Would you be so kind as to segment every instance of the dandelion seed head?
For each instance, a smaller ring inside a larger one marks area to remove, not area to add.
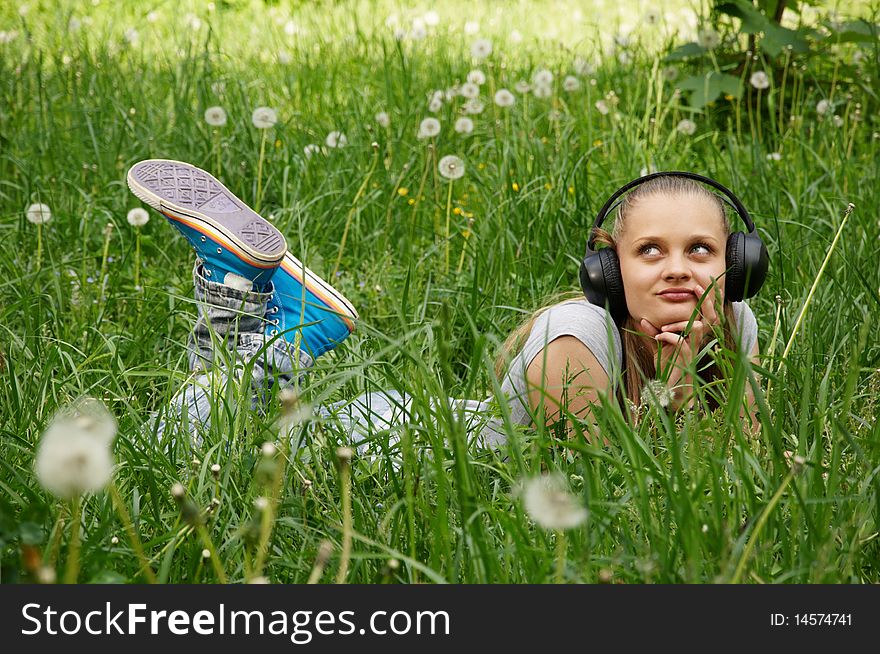
[[[599,99],[595,104],[596,109],[603,115],[607,115],[610,111],[609,107],[605,100]]]
[[[472,82],[467,82],[462,85],[459,91],[462,97],[469,99],[473,99],[478,97],[480,92],[479,86]]]
[[[147,224],[149,220],[149,215],[147,211],[140,207],[135,207],[128,212],[126,218],[129,224],[134,227],[141,227]]]
[[[211,553],[209,549],[206,548],[202,550],[201,555],[203,559],[208,559],[211,557]]]
[[[653,26],[659,23],[661,18],[661,14],[658,10],[653,8],[649,8],[643,15],[643,21],[645,24]]]
[[[265,497],[261,496],[254,499],[254,505],[257,510],[261,512],[265,511],[269,506],[269,500]]]
[[[439,120],[430,117],[422,120],[420,124],[417,136],[420,139],[432,138],[436,136],[440,133],[441,125]]]
[[[508,89],[499,89],[495,94],[494,101],[497,106],[504,108],[512,106],[515,104],[515,97]]]
[[[548,86],[553,83],[554,78],[553,73],[546,69],[540,69],[534,73],[533,78],[533,83],[537,86]]]
[[[482,113],[484,109],[484,105],[478,98],[474,98],[469,100],[462,105],[462,109],[466,114],[475,115]]]
[[[712,50],[719,46],[721,42],[720,35],[714,30],[710,28],[706,28],[699,31],[697,35],[697,43],[702,47],[708,50]]]
[[[384,112],[378,112],[375,116],[376,122],[382,127],[387,129],[390,125],[390,118],[388,113],[383,111]]]
[[[212,464],[210,469],[213,474],[217,474],[221,471],[221,467],[219,464],[215,463],[216,464]]]
[[[36,577],[39,584],[54,584],[57,579],[57,575],[55,569],[49,566],[41,565],[36,572]]]
[[[185,487],[181,483],[177,482],[171,486],[171,494],[174,499],[180,500],[184,498],[186,494]]]
[[[350,463],[353,457],[354,452],[353,452],[352,448],[346,447],[339,447],[336,451],[336,455],[340,462],[344,464]]]
[[[509,35],[509,38],[512,44],[518,44],[523,41],[523,37],[521,33],[517,30],[512,30]]]
[[[140,38],[139,33],[136,29],[132,27],[127,29],[124,34],[124,38],[126,42],[130,45],[134,46],[138,44]]]
[[[464,162],[458,157],[454,155],[446,155],[439,160],[438,169],[442,177],[449,180],[455,180],[459,179],[464,175],[465,169]]]
[[[346,146],[348,141],[346,135],[340,131],[331,131],[327,136],[325,140],[327,147],[334,148],[341,148]]]
[[[252,122],[254,126],[259,129],[267,129],[273,127],[277,122],[277,115],[274,109],[267,107],[257,107],[252,114]]]
[[[428,111],[435,113],[439,111],[442,107],[442,99],[438,97],[434,96],[429,102],[428,107]]]
[[[205,121],[209,126],[216,127],[224,126],[227,122],[227,115],[224,109],[219,106],[212,106],[205,111],[204,118]]]
[[[44,224],[49,222],[52,218],[51,210],[46,204],[40,203],[36,203],[29,206],[26,211],[26,219],[33,224]]]
[[[766,155],[767,160],[774,161],[779,161],[783,158],[782,157],[781,153],[777,152],[771,152]]]
[[[587,510],[577,502],[576,498],[569,493],[565,478],[557,473],[544,475],[525,480],[522,486],[521,493],[525,510],[531,519],[541,527],[550,530],[562,530],[574,528],[583,523],[587,516]]]
[[[436,27],[440,22],[440,18],[438,12],[434,10],[430,10],[424,14],[422,18],[425,25],[432,27]]]
[[[525,94],[529,92],[531,88],[530,84],[524,80],[520,80],[515,83],[514,88],[517,92],[521,94]]]
[[[100,401],[88,397],[56,413],[40,440],[35,461],[35,471],[40,484],[55,496],[65,500],[101,490],[111,479],[113,468],[113,460],[111,451],[112,441],[116,433],[116,421]]]
[[[454,125],[454,129],[457,133],[464,134],[469,134],[473,132],[474,126],[473,120],[467,117],[461,117],[456,120]]]
[[[673,66],[668,66],[663,69],[663,76],[665,80],[671,82],[677,79],[679,72],[677,68]]]
[[[696,130],[696,124],[692,121],[688,119],[683,119],[676,125],[676,130],[680,133],[689,136],[694,134]]]
[[[479,69],[475,69],[470,71],[467,76],[467,82],[472,84],[479,85],[485,84],[486,80],[485,74]]]
[[[672,391],[662,382],[658,380],[650,380],[641,390],[642,405],[653,404],[665,409],[671,404],[674,398]]]
[[[755,89],[762,90],[769,88],[770,82],[768,75],[763,71],[755,71],[750,77],[750,83]]]
[[[111,545],[115,545],[119,543],[119,540],[117,536],[112,536],[110,540]]]
[[[826,99],[822,99],[817,103],[816,108],[816,112],[820,115],[824,115],[830,113],[834,108],[833,104],[830,100]]]
[[[568,92],[574,92],[580,89],[581,84],[577,77],[571,76],[566,76],[563,82],[563,89]]]
[[[265,457],[273,457],[277,452],[277,448],[274,443],[266,441],[261,447],[261,454]]]
[[[840,116],[836,114],[832,117],[832,124],[836,127],[840,128],[839,127],[843,126],[844,122],[844,119]]]

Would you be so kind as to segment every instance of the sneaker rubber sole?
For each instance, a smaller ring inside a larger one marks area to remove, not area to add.
[[[352,303],[337,290],[309,269],[293,255],[287,252],[280,265],[282,269],[323,302],[345,323],[350,333],[355,330],[355,321],[359,316]]]
[[[151,159],[139,162],[130,168],[127,175],[127,184],[135,196],[170,219],[197,231],[221,245],[251,266],[267,269],[277,267],[287,251],[286,241],[281,232],[249,207],[212,175],[203,170],[184,162],[164,159]]]

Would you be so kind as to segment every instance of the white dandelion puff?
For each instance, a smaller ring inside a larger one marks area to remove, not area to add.
[[[462,117],[457,119],[454,125],[454,129],[457,133],[464,134],[469,134],[473,132],[474,126],[473,120],[467,117]]]
[[[558,474],[548,474],[526,480],[522,487],[522,495],[524,508],[531,519],[541,527],[548,530],[562,530],[574,528],[583,523],[587,516],[587,511],[568,490],[565,478]]]
[[[696,129],[696,124],[692,121],[688,119],[683,119],[676,125],[676,130],[681,133],[689,136],[695,133]]]
[[[495,94],[494,101],[497,106],[505,108],[515,105],[515,97],[508,89],[499,89]]]
[[[567,92],[574,92],[580,89],[580,82],[576,77],[572,76],[566,76],[563,82],[563,89]]]
[[[147,211],[140,207],[135,207],[128,212],[126,218],[129,224],[134,227],[141,227],[147,224],[149,220],[149,215]]]
[[[603,115],[607,115],[610,111],[609,107],[605,100],[600,99],[595,103],[595,107],[599,112],[599,113]]]
[[[534,73],[533,78],[533,83],[537,86],[548,86],[553,83],[554,78],[553,73],[548,70],[544,69],[540,69]]]
[[[712,50],[719,46],[721,42],[721,39],[718,33],[709,27],[698,32],[697,39],[697,43],[702,47],[708,50]]]
[[[113,470],[113,460],[111,452],[112,441],[116,433],[116,421],[99,401],[88,398],[57,413],[40,440],[35,461],[35,471],[40,484],[55,496],[65,500],[101,490],[110,481]]]
[[[781,153],[777,152],[771,152],[766,155],[766,159],[769,161],[779,161],[783,158],[782,157]]]
[[[517,92],[521,94],[525,94],[529,92],[531,88],[530,84],[524,80],[520,80],[515,83],[514,88]]]
[[[288,20],[285,24],[283,30],[287,36],[293,36],[299,33],[300,29],[298,25],[292,20]]]
[[[81,20],[75,16],[71,16],[71,17],[68,23],[68,30],[71,32],[77,32],[81,28],[82,24]]]
[[[674,81],[678,76],[679,71],[676,67],[672,66],[668,66],[663,69],[663,76],[666,81]]]
[[[673,399],[672,391],[664,384],[658,380],[650,380],[641,390],[642,405],[649,403],[654,404],[662,408],[668,407]]]
[[[155,11],[150,11],[146,16],[146,20],[150,23],[154,23],[158,21],[160,17],[160,16],[159,12]]]
[[[659,23],[661,18],[661,14],[658,10],[653,8],[649,8],[643,15],[643,22],[648,25],[655,25]]]
[[[465,169],[464,162],[458,157],[454,155],[446,155],[439,160],[438,169],[442,177],[449,180],[455,180],[459,179],[464,175]]]
[[[589,76],[595,72],[595,68],[590,62],[582,58],[578,58],[574,60],[573,68],[576,74],[583,77]]]
[[[26,211],[26,216],[28,221],[36,225],[48,223],[52,218],[51,211],[47,204],[40,203],[36,203],[29,206]]]
[[[514,44],[518,44],[522,42],[523,38],[522,34],[517,30],[511,30],[509,37],[510,41]]]
[[[330,131],[325,140],[325,144],[330,148],[341,148],[346,146],[348,141],[346,135],[340,131]]]
[[[292,61],[292,57],[288,51],[284,50],[280,50],[277,54],[277,57],[280,64],[285,65],[289,65]]]
[[[426,118],[421,121],[417,136],[420,139],[431,138],[436,136],[440,133],[441,125],[438,119],[432,118]]]
[[[209,126],[216,127],[224,126],[227,122],[227,115],[224,109],[219,106],[211,106],[205,112],[204,117],[205,121]]]
[[[625,51],[626,50],[622,50],[617,53],[617,59],[619,63],[624,65],[628,64],[632,61],[632,57],[629,52]]]
[[[390,118],[388,113],[383,111],[384,112],[378,112],[375,116],[376,122],[382,127],[387,129],[390,125]]]
[[[124,38],[126,42],[130,45],[135,46],[138,44],[140,36],[138,31],[134,28],[128,28],[124,34]]]
[[[192,13],[187,13],[184,17],[184,24],[191,29],[195,31],[199,30],[202,24],[201,18]]]
[[[259,107],[253,111],[252,118],[253,126],[259,129],[267,129],[273,127],[277,122],[277,115],[274,109],[267,107]]]
[[[768,75],[763,71],[755,71],[750,77],[750,83],[755,89],[762,90],[769,88],[770,82]]]
[[[478,85],[482,85],[486,82],[486,78],[484,73],[478,69],[474,69],[469,72],[467,76],[467,82]]]
[[[817,114],[821,115],[825,115],[829,113],[833,110],[833,103],[829,100],[823,99],[818,102],[816,106],[816,110]]]
[[[492,44],[490,40],[482,38],[484,39],[478,39],[474,41],[471,47],[471,53],[474,58],[479,60],[488,57],[492,52]]]
[[[832,123],[835,127],[839,127],[843,126],[844,122],[844,119],[840,116],[836,114],[832,117]]]
[[[470,99],[478,98],[480,90],[478,85],[471,82],[467,82],[461,86],[460,91],[461,96]]]
[[[551,97],[552,93],[552,88],[548,85],[536,84],[532,90],[533,95],[537,98],[543,99]]]
[[[466,114],[475,115],[482,113],[484,109],[484,104],[478,99],[474,98],[467,101],[462,107],[462,109]]]
[[[442,107],[442,97],[435,96],[430,99],[428,106],[428,111],[433,113],[437,113]]]
[[[439,14],[434,10],[430,10],[424,14],[422,18],[426,26],[435,27],[439,24],[440,20]]]

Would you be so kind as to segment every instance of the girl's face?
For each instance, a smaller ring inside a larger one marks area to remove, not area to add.
[[[629,313],[637,322],[644,318],[658,328],[671,323],[689,319],[699,298],[692,292],[697,283],[706,290],[714,277],[718,279],[717,286],[707,295],[710,302],[716,296],[723,301],[724,279],[726,264],[726,238],[718,206],[712,199],[697,195],[658,193],[641,199],[633,205],[627,217],[623,235],[618,240],[617,250]],[[686,289],[686,294],[669,294],[663,292],[673,288]]]

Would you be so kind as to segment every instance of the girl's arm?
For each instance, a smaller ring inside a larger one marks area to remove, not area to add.
[[[599,402],[598,391],[607,391],[609,384],[607,374],[589,348],[574,336],[560,336],[549,343],[528,365],[526,377],[530,405],[536,416],[543,401],[545,424],[549,426],[557,422],[561,415],[560,408],[564,398],[567,411],[583,420],[590,416],[592,405]],[[567,432],[570,438],[575,432],[571,422],[567,420]]]

